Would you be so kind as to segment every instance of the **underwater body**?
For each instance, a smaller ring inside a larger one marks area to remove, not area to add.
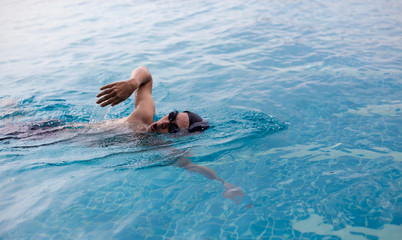
[[[3,1],[0,12],[0,239],[398,239],[402,236],[401,167],[402,96],[401,91],[402,67],[402,4],[398,0],[340,1],[175,1],[32,1]],[[139,65],[147,66],[153,76],[153,95],[156,106],[156,120],[174,110],[190,110],[207,119],[211,127],[201,134],[178,137],[169,135],[134,133],[128,128],[109,124],[130,114],[135,106],[132,98],[114,107],[101,108],[94,103],[100,87],[111,82],[128,79],[132,70]],[[176,166],[175,161],[187,156],[193,163],[213,169],[220,177],[242,189],[246,196],[238,203],[225,197],[222,184]]]

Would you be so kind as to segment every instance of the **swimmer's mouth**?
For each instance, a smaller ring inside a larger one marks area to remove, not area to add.
[[[150,127],[152,131],[156,131],[157,125],[156,123],[155,123],[150,126],[152,127]]]

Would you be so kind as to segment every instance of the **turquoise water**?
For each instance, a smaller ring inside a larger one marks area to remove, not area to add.
[[[2,1],[0,14],[0,239],[398,239],[402,234],[401,148],[402,4],[398,0],[340,1],[134,1]],[[101,127],[105,121],[127,116],[133,109],[133,99],[115,107],[100,109],[95,103],[99,87],[107,83],[128,78],[132,69],[139,65],[146,65],[153,75],[157,118],[175,109],[193,111],[208,119],[212,127],[203,134],[178,138],[155,135],[133,134],[125,129]],[[223,196],[224,188],[221,183],[171,165],[183,155],[189,156],[194,163],[211,168],[223,179],[241,188],[246,195],[239,205]],[[83,128],[76,124],[91,126]]]

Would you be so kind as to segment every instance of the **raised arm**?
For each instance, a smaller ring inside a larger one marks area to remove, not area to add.
[[[136,91],[135,102],[135,109],[133,113],[129,116],[128,121],[149,124],[153,123],[153,118],[155,111],[155,105],[152,96],[152,77],[149,71],[146,67],[140,66],[133,71],[129,80],[115,82],[101,87],[101,92],[96,96],[100,98],[96,103],[101,105],[102,108],[108,105],[114,106],[126,100]]]
[[[104,86],[100,88],[101,92],[95,97],[103,97],[97,100],[96,104],[101,104],[101,107],[104,107],[108,105],[114,106],[129,98],[135,90],[149,82],[152,81],[152,77],[147,68],[140,66],[133,71],[129,80],[115,82]]]

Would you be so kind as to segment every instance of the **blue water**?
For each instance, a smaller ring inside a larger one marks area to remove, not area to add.
[[[397,0],[283,1],[80,1],[10,1],[2,1],[0,15],[0,239],[398,239],[402,234],[401,147],[402,109],[402,3]],[[133,134],[125,129],[102,128],[105,121],[127,116],[133,109],[133,98],[113,108],[101,109],[95,105],[97,90],[104,84],[128,78],[132,69],[139,65],[146,65],[153,75],[157,118],[173,110],[191,110],[208,119],[212,126],[204,134],[179,138],[156,135]],[[223,196],[224,188],[221,183],[174,166],[174,162],[185,154],[195,163],[211,168],[223,179],[241,188],[246,195],[239,205]]]

